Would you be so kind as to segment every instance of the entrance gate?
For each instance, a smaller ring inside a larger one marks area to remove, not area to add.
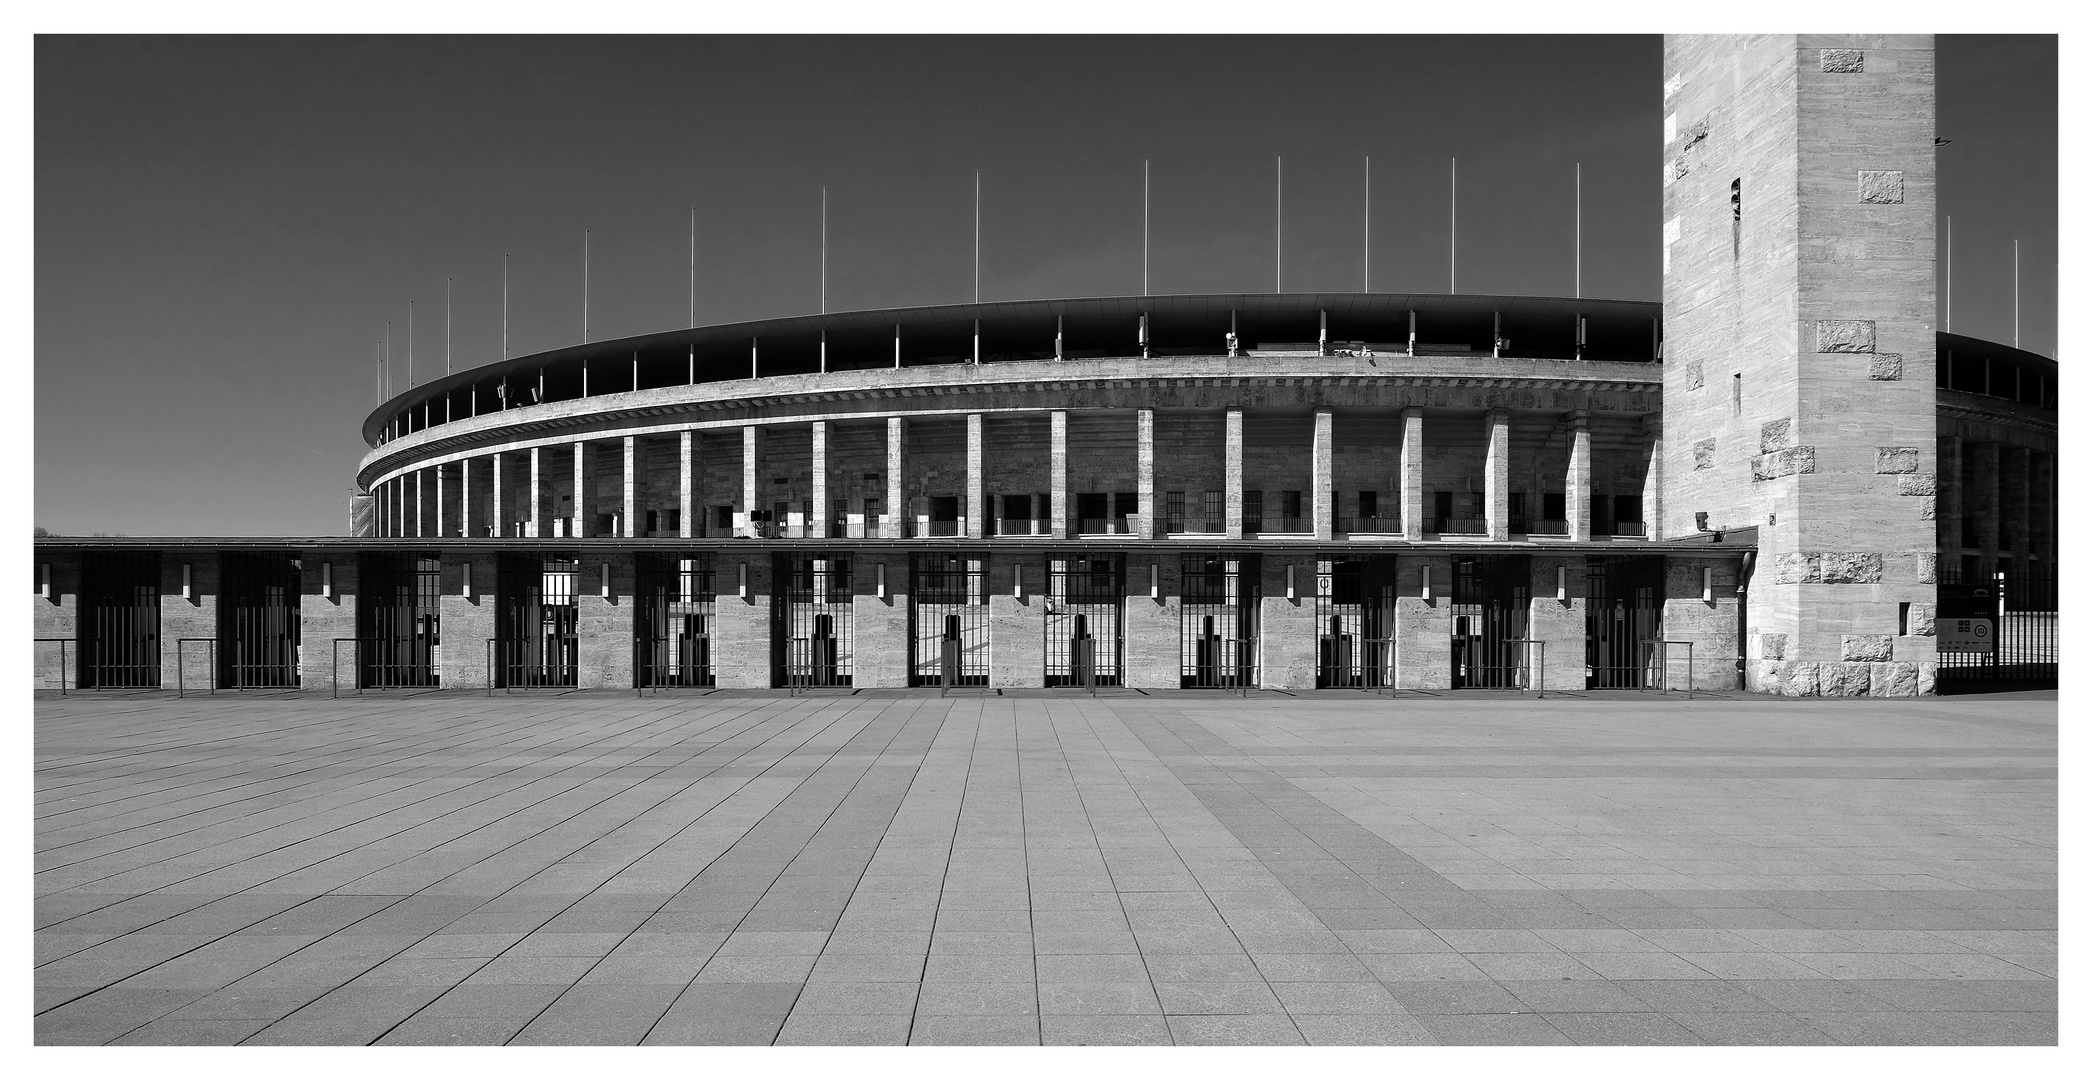
[[[493,643],[495,687],[572,687],[578,685],[578,562],[574,557],[502,555],[497,564],[497,637]]]
[[[366,552],[360,558],[359,579],[364,590],[358,597],[358,687],[366,688],[438,686],[440,681],[440,629],[438,611],[440,588],[440,561],[428,555]]]
[[[1182,594],[1180,634],[1181,684],[1182,688],[1246,688],[1257,686],[1256,653],[1261,587],[1261,564],[1256,554],[1184,554],[1182,561]]]
[[[635,624],[636,676],[638,687],[707,687],[715,685],[711,636],[716,602],[713,556],[709,552],[680,555],[643,554],[638,556],[636,572],[637,600]]]
[[[159,645],[160,559],[158,552],[91,552],[84,555],[78,627],[79,647],[75,685],[82,689],[159,687],[161,674]]]
[[[990,637],[987,601],[986,554],[912,554],[909,604],[911,649],[909,682],[911,686],[988,686]]]
[[[772,565],[781,588],[774,588],[772,647],[774,684],[784,688],[852,686],[852,633],[854,598],[851,557],[846,553],[776,554]]]
[[[1117,554],[1050,554],[1048,561],[1044,684],[1048,686],[1119,686],[1122,680],[1123,555]]]
[[[1664,566],[1662,555],[1589,556],[1586,647],[1587,689],[1640,689],[1659,684],[1653,650],[1642,643],[1660,639]]]
[[[1521,688],[1527,684],[1526,647],[1520,643],[1526,637],[1530,603],[1530,557],[1522,555],[1494,555],[1455,559],[1453,597],[1452,682],[1453,688]]]
[[[1376,688],[1393,685],[1394,667],[1393,631],[1396,588],[1396,566],[1394,557],[1349,558],[1333,556],[1317,560],[1315,624],[1317,633],[1317,688]]]
[[[1991,630],[1989,647],[1982,651],[1941,651],[1938,655],[1937,679],[1940,692],[1952,692],[2055,687],[2059,676],[2059,655],[2057,634],[2058,594],[2056,563],[2013,566],[2003,570],[1981,569],[1975,575],[1964,575],[1962,566],[1944,565],[1938,589],[1937,619],[1941,623],[1971,619],[1988,620]]]
[[[217,686],[228,688],[285,688],[299,686],[300,622],[299,613],[300,561],[285,553],[226,553],[223,557],[223,588],[220,600]]]

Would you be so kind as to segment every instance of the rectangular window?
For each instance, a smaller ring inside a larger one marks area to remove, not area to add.
[[[1612,501],[1608,494],[1592,494],[1591,499],[1591,530],[1594,535],[1613,535],[1615,527],[1615,521],[1612,514]]]
[[[1739,372],[1732,375],[1732,415],[1740,416],[1742,411],[1743,374]]]
[[[1542,517],[1551,521],[1562,521],[1566,519],[1566,501],[1564,493],[1545,493],[1542,497]]]
[[[1165,493],[1165,532],[1183,532],[1186,509],[1186,493],[1182,491],[1170,491]]]
[[[1139,513],[1138,494],[1134,492],[1118,492],[1111,495],[1112,511],[1112,516],[1116,518],[1125,518]]]
[[[1281,494],[1281,516],[1287,519],[1299,519],[1302,515],[1302,493],[1298,491],[1286,491]]]
[[[1617,528],[1626,528],[1633,532],[1642,520],[1642,498],[1638,495],[1620,495],[1614,497],[1614,516]]]
[[[732,529],[733,523],[734,509],[732,505],[716,505],[715,510],[715,526],[722,530]]]
[[[1529,532],[1530,528],[1526,515],[1526,495],[1521,492],[1513,492],[1508,495],[1509,531],[1520,533]]]
[[[646,513],[646,532],[651,533],[658,531],[659,527],[659,512],[655,510],[648,510]]]
[[[1376,519],[1379,515],[1378,508],[1377,491],[1365,490],[1358,492],[1358,518],[1365,520]]]
[[[1453,516],[1453,493],[1449,491],[1434,491],[1433,496],[1433,513],[1429,531],[1444,531],[1446,521]]]
[[[1249,490],[1244,492],[1244,530],[1261,531],[1263,527],[1263,492],[1259,490]]]
[[[1205,523],[1202,531],[1215,532],[1224,530],[1225,512],[1224,492],[1216,490],[1209,490],[1204,493],[1204,507]]]

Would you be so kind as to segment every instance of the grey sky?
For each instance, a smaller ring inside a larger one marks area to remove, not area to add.
[[[1274,157],[1285,155],[1285,288],[1358,289],[1366,154],[1372,157],[1372,287],[1437,292],[1447,287],[1448,158],[1460,158],[1460,291],[1567,295],[1573,288],[1573,167],[1584,165],[1584,293],[1635,299],[1659,298],[1660,38],[1524,38],[39,38],[36,47],[36,522],[63,533],[326,535],[346,531],[360,420],[375,405],[375,354],[390,319],[395,390],[406,388],[406,306],[415,301],[414,381],[443,370],[445,278],[455,279],[450,351],[459,369],[500,356],[502,254],[511,255],[510,346],[518,355],[580,340],[582,230],[592,230],[590,336],[597,339],[669,329],[688,322],[688,208],[698,207],[697,321],[710,323],[817,311],[820,188],[830,189],[830,310],[970,300],[973,170],[984,174],[984,299],[1139,292],[1142,158],[1153,162],[1153,292],[1270,290],[1274,271]],[[1955,331],[2011,340],[2011,239],[2022,238],[2021,344],[2048,353],[2055,339],[2057,64],[2054,38],[1941,38],[1939,50],[1941,214],[1955,217]]]

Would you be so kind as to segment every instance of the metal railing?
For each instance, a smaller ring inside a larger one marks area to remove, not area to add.
[[[1313,528],[1311,521],[1304,517],[1279,517],[1267,515],[1257,522],[1245,521],[1245,532],[1274,533],[1304,533],[1311,532]]]
[[[217,638],[175,638],[178,698],[185,697],[186,691],[184,645],[199,642],[207,644],[208,670],[211,676],[209,680],[209,693],[214,695],[218,687],[217,644]]]
[[[68,676],[69,665],[67,655],[67,646],[76,644],[75,639],[67,638],[35,638],[32,644],[56,643],[60,646],[59,651],[59,665],[58,670],[61,696],[69,695]]]
[[[995,536],[1044,536],[1050,533],[1050,518],[999,518],[993,519]]]
[[[710,637],[692,637],[680,635],[672,637],[635,638],[633,656],[634,690],[670,688],[713,688],[716,684],[716,672],[712,662]]]
[[[1693,641],[1646,639],[1640,643],[1649,650],[1648,654],[1655,665],[1655,669],[1659,676],[1660,694],[1668,695],[1670,688],[1668,650],[1671,645],[1683,645],[1686,649],[1686,665],[1685,696],[1690,699],[1693,692]]]
[[[502,654],[497,666],[503,676],[498,686],[506,692],[520,688],[568,690],[578,687],[578,641],[574,637],[556,639],[558,656],[551,655],[553,650],[545,650],[534,660],[525,659],[523,646],[533,644],[544,645],[539,639],[486,638],[486,697],[496,688],[497,652]]]
[[[804,690],[820,688],[851,688],[852,680],[849,664],[840,656],[839,638],[794,638],[786,640],[784,671],[786,688],[795,695]]]
[[[1620,520],[1615,522],[1609,535],[1623,537],[1641,537],[1646,535],[1646,526],[1643,521],[1635,520]]]
[[[963,534],[963,520],[931,520],[923,521],[918,519],[915,535],[921,537],[957,537]]]
[[[1545,698],[1545,641],[1537,639],[1505,639],[1504,644],[1522,645],[1518,688],[1521,694],[1530,689],[1537,690],[1537,698]],[[1534,677],[1535,667],[1531,660],[1534,648],[1538,648],[1537,682]]]
[[[1486,518],[1476,517],[1447,517],[1433,520],[1434,532],[1467,535],[1484,535],[1488,531]]]
[[[1129,518],[1121,517],[1087,518],[1079,519],[1079,533],[1085,535],[1123,535],[1132,533]]]
[[[1540,519],[1530,523],[1529,535],[1568,535],[1568,524],[1566,520],[1546,519]]]

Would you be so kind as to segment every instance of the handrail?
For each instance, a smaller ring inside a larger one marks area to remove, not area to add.
[[[67,684],[67,645],[77,643],[77,639],[69,638],[54,637],[32,639],[32,644],[56,642],[60,644],[60,661],[59,668],[61,696],[68,696],[69,692]]]
[[[1685,690],[1685,697],[1690,701],[1692,694],[1693,664],[1693,650],[1694,642],[1687,640],[1643,639],[1640,644],[1651,647],[1659,653],[1660,693],[1667,696],[1669,689],[1668,664],[1668,646],[1682,644],[1687,649],[1687,674]]]
[[[1504,644],[1519,644],[1526,647],[1525,652],[1529,655],[1533,646],[1539,646],[1539,676],[1536,699],[1545,699],[1545,639],[1504,639]],[[1527,688],[1533,688],[1533,665],[1528,661],[1523,667],[1526,685],[1520,687],[1522,695]]]
[[[176,649],[178,698],[185,697],[185,666],[183,662],[182,646],[187,643],[204,642],[209,645],[208,651],[211,675],[210,682],[210,694],[214,696],[217,686],[216,638],[203,638],[192,637],[175,639]]]

